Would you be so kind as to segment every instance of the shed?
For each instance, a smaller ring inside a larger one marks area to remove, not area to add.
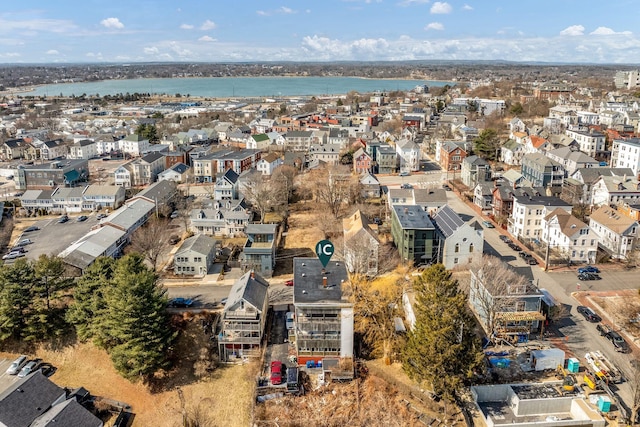
[[[565,352],[563,350],[556,348],[552,348],[548,349],[538,350],[531,351],[531,366],[535,371],[550,370],[555,370],[559,366],[564,367]]]

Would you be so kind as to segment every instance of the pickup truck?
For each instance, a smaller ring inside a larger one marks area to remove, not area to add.
[[[615,331],[607,325],[603,324],[599,324],[595,327],[601,335],[609,340],[612,344],[617,352],[624,353],[630,352],[630,348],[626,342],[619,333]]]

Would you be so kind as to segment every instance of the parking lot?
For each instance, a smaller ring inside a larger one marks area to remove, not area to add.
[[[0,393],[4,392],[7,388],[19,380],[18,375],[10,375],[6,373],[7,368],[9,367],[13,360],[5,359],[0,359]]]
[[[52,215],[30,224],[39,228],[39,230],[30,232],[23,232],[19,234],[14,234],[11,243],[12,245],[23,239],[27,238],[34,242],[24,247],[27,251],[26,256],[29,259],[35,260],[42,254],[57,255],[85,234],[94,226],[98,223],[95,212],[88,214],[83,214],[88,216],[87,220],[83,222],[79,222],[75,219],[83,213],[69,214],[69,221],[65,223],[58,223],[59,216]],[[8,260],[5,262],[12,262],[12,260]]]

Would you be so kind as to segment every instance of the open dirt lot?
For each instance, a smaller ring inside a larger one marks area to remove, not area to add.
[[[256,366],[252,364],[222,366],[206,369],[211,363],[205,362],[202,351],[209,338],[202,331],[198,319],[194,319],[186,325],[176,345],[178,364],[159,384],[160,391],[154,393],[141,383],[132,383],[122,378],[114,369],[106,352],[90,344],[79,344],[58,350],[38,349],[35,355],[59,368],[50,380],[63,387],[85,387],[95,396],[101,396],[129,404],[136,415],[132,426],[182,427],[182,407],[178,390],[182,391],[185,403],[184,409],[188,415],[200,411],[211,426],[246,426],[250,424]],[[16,358],[14,354],[0,353],[0,358]]]

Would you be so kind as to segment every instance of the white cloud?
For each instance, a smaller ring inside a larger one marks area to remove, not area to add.
[[[403,0],[399,2],[398,5],[404,7],[415,5],[424,4],[429,3],[430,0]]]
[[[181,26],[180,24],[180,29],[186,30],[190,30],[194,29],[194,25],[188,24],[182,24]]]
[[[631,31],[627,31],[617,32],[610,28],[601,26],[597,28],[597,29],[590,33],[590,35],[614,35],[618,34],[625,35],[631,35],[632,33]]]
[[[16,31],[24,32],[24,30],[41,32],[64,33],[73,31],[77,31],[77,26],[72,21],[52,19],[41,19],[39,18],[23,20],[15,19],[4,19],[0,15],[0,33],[5,33],[10,34]]]
[[[466,4],[461,8],[466,11],[470,11],[473,10],[473,7],[467,4]]]
[[[124,28],[124,24],[117,18],[115,17],[111,17],[105,19],[100,22],[103,27],[114,29],[120,29]]]
[[[59,55],[59,51],[54,49],[51,49],[46,52],[47,55]]]
[[[566,28],[560,32],[561,37],[562,36],[579,36],[584,34],[584,30],[585,30],[584,26],[580,25],[573,25]]]
[[[155,55],[159,53],[159,49],[158,48],[154,46],[155,47],[145,47],[143,51],[144,51],[145,54],[150,55]]]
[[[203,37],[198,38],[198,41],[205,42],[213,42],[218,40],[216,39],[211,37],[207,35],[205,36],[201,36]]]
[[[283,6],[278,10],[281,12],[285,14],[292,14],[296,12],[293,9]]]
[[[441,23],[437,22],[434,22],[427,24],[424,29],[427,30],[437,30],[439,31],[444,30],[444,25]]]
[[[206,20],[200,27],[200,30],[205,30],[203,31],[211,30],[216,28],[216,23],[210,20]]]
[[[445,2],[435,2],[432,6],[430,10],[431,15],[432,14],[447,14],[451,13],[452,9],[451,5]]]

